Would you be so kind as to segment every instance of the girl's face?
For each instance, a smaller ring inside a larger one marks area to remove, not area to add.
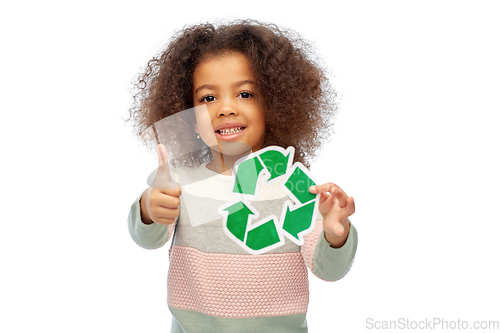
[[[262,98],[259,93],[255,78],[252,72],[250,64],[245,55],[236,52],[210,57],[200,63],[195,69],[193,76],[193,90],[194,106],[206,105],[215,136],[218,142],[241,142],[247,144],[254,151],[261,149],[264,141],[265,133],[265,118],[262,109]]]

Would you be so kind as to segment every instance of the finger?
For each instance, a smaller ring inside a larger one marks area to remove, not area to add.
[[[173,209],[178,208],[180,205],[180,199],[178,195],[175,196],[167,193],[165,193],[162,191],[169,192],[173,192],[176,190],[160,190],[159,189],[160,193],[154,195],[152,198],[157,205],[161,207]]]
[[[177,217],[172,218],[162,217],[155,217],[153,220],[155,223],[165,225],[170,225],[174,223]]]
[[[312,186],[309,190],[313,193],[320,193],[319,191],[321,191],[321,193],[327,192],[329,192],[334,198],[334,199],[338,204],[341,208],[343,208],[347,205],[347,201],[346,201],[348,197],[346,193],[337,185],[333,183],[329,182],[331,183],[327,183],[320,185]]]
[[[154,220],[155,223],[165,225],[170,225],[174,223],[175,222],[175,218],[158,218]]]
[[[179,216],[179,208],[172,209],[168,208],[160,207],[156,207],[153,211],[155,218],[173,219]]]
[[[178,207],[173,209],[160,206],[156,205],[150,205],[148,208],[148,212],[151,212],[150,219],[157,223],[164,224],[171,224],[179,215],[180,211]]]
[[[327,183],[320,185],[311,186],[309,190],[310,190],[311,193],[329,193],[333,196],[336,201],[338,201],[340,206],[343,207],[346,205],[345,199],[346,201],[347,196],[343,190],[337,185],[333,183],[329,182],[331,183]]]
[[[336,187],[333,192],[332,195],[336,201],[337,201],[340,208],[343,208],[347,206],[347,201],[348,197],[344,191],[339,187]]]
[[[334,185],[333,183],[325,183],[327,184],[317,185],[311,186],[309,189],[310,192],[316,194],[320,193],[323,191],[330,192],[331,188],[332,190]]]
[[[311,193],[315,193],[315,194],[319,193],[323,191],[325,192],[329,192],[333,194],[335,188],[340,188],[335,184],[330,182],[324,184],[311,186],[309,189]]]
[[[319,202],[320,204],[324,202],[333,196],[330,193],[326,192],[320,192],[320,197]]]
[[[355,205],[353,197],[349,197],[347,200],[347,204],[346,209],[349,217],[350,216],[355,213]]]
[[[338,208],[338,217],[340,221],[341,221],[349,217],[353,214],[354,214],[355,209],[354,200],[352,197],[348,197],[346,201],[346,206],[342,208]]]

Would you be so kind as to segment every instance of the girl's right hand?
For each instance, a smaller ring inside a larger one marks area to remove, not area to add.
[[[172,224],[179,215],[179,211],[181,190],[179,186],[173,183],[169,183],[170,186],[159,188],[149,187],[143,194],[140,200],[141,218],[144,224],[151,224],[154,222],[159,224],[168,225]],[[170,177],[168,166],[168,156],[165,147],[160,143],[157,148],[159,159],[159,168],[157,174]],[[163,180],[158,183],[165,183],[165,181]]]

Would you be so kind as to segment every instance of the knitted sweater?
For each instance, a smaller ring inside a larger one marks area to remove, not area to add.
[[[222,332],[285,332],[290,333],[307,332],[306,315],[309,297],[307,267],[319,278],[332,282],[343,277],[351,267],[357,247],[357,232],[352,224],[346,243],[339,249],[333,249],[325,239],[321,221],[317,221],[312,232],[304,236],[304,243],[301,247],[287,239],[284,245],[263,254],[255,255],[249,254],[225,234],[222,227],[222,216],[217,213],[218,207],[234,199],[230,195],[231,177],[217,174],[209,170],[205,164],[196,168],[182,168],[172,171],[173,179],[182,185],[180,216],[173,225],[145,224],[141,221],[139,197],[132,205],[128,219],[129,232],[136,243],[147,250],[162,247],[171,237],[175,228],[175,234],[169,254],[170,263],[167,286],[168,294],[167,302],[173,316],[171,333]],[[276,183],[271,185],[261,184],[259,194],[252,203],[262,217],[273,215],[280,216],[283,203],[289,198]]]

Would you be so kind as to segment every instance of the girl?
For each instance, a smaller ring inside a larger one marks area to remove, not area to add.
[[[175,178],[210,179],[210,184],[200,181],[189,187],[164,189],[148,188],[132,205],[128,221],[130,234],[138,245],[150,249],[162,247],[176,230],[171,249],[168,282],[168,306],[173,315],[171,332],[307,332],[306,313],[308,302],[308,279],[306,266],[321,279],[332,281],[342,278],[351,266],[357,248],[357,234],[348,217],[354,213],[354,201],[333,183],[311,186],[310,193],[320,193],[319,210],[324,220],[315,223],[315,229],[304,237],[304,244],[299,246],[287,240],[284,245],[260,255],[249,255],[227,238],[221,227],[221,216],[217,217],[216,209],[228,200],[224,195],[230,191],[231,168],[240,156],[228,156],[222,160],[214,147],[207,146],[206,151],[195,158],[174,162],[182,167],[172,172]],[[286,147],[293,146],[295,150],[294,160],[308,166],[320,145],[328,136],[335,111],[334,92],[330,87],[323,70],[313,59],[308,45],[299,38],[272,26],[253,21],[238,21],[217,26],[202,24],[186,28],[173,37],[166,49],[150,61],[136,84],[135,102],[130,111],[137,132],[147,144],[152,143],[145,130],[157,121],[191,107],[205,106],[218,143],[239,142],[248,145],[252,152],[271,145]],[[279,216],[285,196],[272,190],[252,203],[262,215],[275,214]],[[166,151],[159,145],[159,156],[166,157]]]

